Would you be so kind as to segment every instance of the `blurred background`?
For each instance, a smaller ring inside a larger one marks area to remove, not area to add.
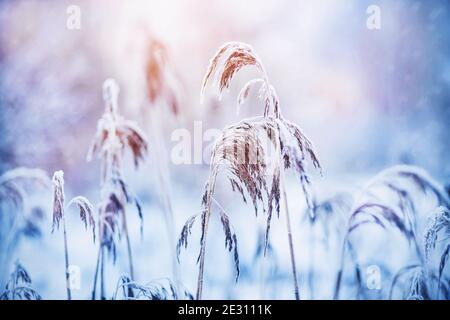
[[[86,162],[86,154],[104,108],[101,87],[106,78],[115,78],[120,86],[119,111],[128,119],[136,121],[148,136],[153,135],[145,109],[159,107],[158,122],[162,129],[161,141],[169,153],[175,143],[171,138],[172,131],[183,127],[193,133],[194,121],[202,121],[203,129],[214,128],[220,129],[245,117],[263,114],[263,107],[253,95],[238,116],[235,111],[235,101],[241,87],[251,75],[251,70],[241,71],[220,102],[212,89],[207,90],[205,102],[200,105],[199,96],[202,79],[209,61],[219,46],[228,41],[241,41],[251,44],[261,59],[278,94],[284,116],[298,124],[313,142],[324,169],[323,177],[314,177],[316,189],[329,194],[342,190],[353,191],[379,171],[393,164],[411,164],[423,167],[442,184],[450,182],[449,146],[450,93],[450,6],[447,0],[426,1],[326,0],[322,1],[190,0],[152,1],[2,0],[0,6],[0,173],[19,166],[43,168],[51,175],[55,170],[64,169],[68,196],[85,195],[95,203],[99,201],[99,161]],[[205,276],[205,298],[291,298],[288,258],[282,221],[273,230],[274,257],[269,261],[275,275],[267,288],[261,288],[254,261],[257,230],[250,228],[254,209],[234,200],[239,198],[224,184],[219,196],[233,217],[240,244],[242,274],[238,284],[234,284],[232,263],[224,248],[219,225],[212,226]],[[164,228],[155,163],[162,155],[153,151],[150,143],[148,162],[136,171],[131,161],[126,161],[125,174],[128,182],[144,204],[144,236],[140,238],[138,219],[131,211],[130,222],[139,283],[170,276],[170,250]],[[41,237],[35,241],[22,240],[13,253],[28,269],[36,286],[44,298],[64,299],[65,295],[62,237],[60,233],[51,234],[51,209],[44,211]],[[187,218],[200,210],[201,197],[209,170],[208,164],[176,165],[169,161],[171,196],[174,204],[175,230],[179,232]],[[149,43],[156,39],[165,45],[171,69],[177,80],[178,109],[174,114],[163,100],[151,106],[147,101],[146,76]],[[80,266],[82,280],[80,289],[73,292],[76,299],[89,299],[97,251],[74,214],[68,232],[73,264]],[[181,255],[182,282],[190,291],[195,292],[199,233],[194,231],[188,250]],[[331,298],[334,276],[320,273],[330,261],[318,255],[317,293],[315,297]],[[301,286],[307,297],[314,297],[307,284],[305,272],[309,261],[299,216],[298,244]],[[120,274],[126,272],[126,259],[120,259],[120,252],[117,264],[108,266],[108,290],[112,291]],[[366,26],[368,5],[379,5],[381,16],[380,29],[371,30]],[[80,29],[67,28],[68,6],[80,7]],[[291,204],[293,212],[304,212],[304,202],[293,194]],[[49,194],[30,201],[50,208],[53,200]]]

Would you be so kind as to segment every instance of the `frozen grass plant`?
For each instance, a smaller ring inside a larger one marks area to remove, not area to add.
[[[170,59],[168,50],[164,43],[153,37],[149,41],[147,52],[146,67],[145,71],[147,92],[148,107],[143,110],[144,119],[150,121],[152,144],[154,150],[153,154],[159,155],[153,159],[155,162],[155,171],[159,184],[159,188],[158,192],[163,212],[170,246],[173,277],[177,287],[179,282],[178,271],[178,267],[176,259],[175,246],[176,236],[174,226],[174,214],[170,182],[170,172],[168,164],[168,160],[167,151],[164,139],[164,129],[161,124],[167,117],[167,112],[163,111],[169,111],[169,118],[176,118],[180,112],[180,93],[181,91],[179,78]]]
[[[72,198],[66,205],[65,201],[64,184],[64,174],[61,170],[55,172],[52,180],[54,189],[53,206],[53,218],[52,233],[55,229],[55,228],[59,230],[61,222],[62,222],[64,242],[65,262],[66,272],[65,270],[66,278],[67,296],[68,300],[71,300],[71,296],[69,266],[70,266],[69,259],[69,255],[67,242],[66,215],[66,211],[73,205],[77,207],[79,211],[81,221],[83,222],[86,228],[90,228],[92,231],[93,240],[95,243],[95,221],[93,215],[94,209],[91,203],[85,197],[79,196]]]
[[[143,285],[141,285],[133,281],[128,276],[121,276],[118,281],[112,300],[118,300],[119,298],[123,300],[175,300],[184,299],[193,300],[193,296],[187,290],[183,289],[181,291],[181,295],[178,294],[177,287],[170,279],[166,278],[153,281]]]
[[[443,229],[448,230],[447,217],[446,213],[450,205],[450,201],[447,194],[442,186],[428,175],[424,170],[413,166],[400,165],[384,170],[370,181],[364,189],[361,198],[356,202],[349,220],[342,253],[341,264],[336,283],[335,298],[338,298],[341,285],[345,259],[345,252],[348,250],[356,266],[357,262],[356,252],[350,238],[355,231],[368,224],[374,224],[389,232],[396,230],[402,235],[413,248],[418,259],[418,263],[401,269],[393,279],[393,288],[401,275],[407,273],[412,275],[412,282],[416,284],[411,286],[415,291],[408,295],[417,299],[418,295],[417,283],[423,279],[433,278],[427,268],[429,251],[435,246],[436,234]],[[417,234],[417,222],[421,214],[416,203],[415,196],[416,192],[434,196],[441,209],[438,209],[426,231],[424,246]],[[388,201],[379,196],[388,192],[392,195]],[[446,254],[444,249],[441,260],[445,268]],[[360,287],[358,283],[358,292]],[[392,296],[392,287],[390,294]]]
[[[450,251],[450,212],[448,208],[440,206],[428,217],[428,224],[425,232],[422,250],[425,260],[420,264],[409,265],[399,270],[394,277],[390,289],[389,298],[393,298],[395,290],[403,278],[409,285],[406,291],[404,290],[402,298],[419,300],[437,298],[438,299],[442,298],[446,299],[450,299],[450,279],[444,275],[444,271],[447,265]],[[437,265],[432,256],[437,255]]]
[[[88,153],[87,160],[91,160],[94,154],[98,154],[101,160],[101,202],[99,210],[99,231],[100,243],[93,289],[93,300],[96,294],[97,279],[100,271],[101,298],[105,299],[104,278],[104,251],[109,252],[116,260],[116,245],[117,239],[120,235],[120,229],[124,229],[127,247],[130,277],[135,279],[130,237],[127,226],[126,211],[126,206],[130,203],[135,205],[141,221],[141,235],[143,219],[141,206],[137,198],[132,194],[123,177],[123,156],[127,150],[131,153],[136,168],[143,162],[148,150],[147,138],[134,122],[126,120],[118,114],[118,100],[119,88],[115,80],[107,79],[103,85],[103,98],[105,102],[105,111],[102,117],[98,122],[97,132]]]
[[[37,193],[50,188],[50,180],[47,173],[42,170],[20,167],[5,172],[0,177],[0,284],[3,285],[5,281],[6,272],[9,268],[9,264],[11,257],[19,242],[24,237],[35,238],[41,236],[41,223],[44,218],[44,214],[41,209],[36,207],[32,208],[29,203],[29,195]]]
[[[32,283],[31,278],[25,268],[18,262],[15,263],[15,269],[5,287],[5,291],[0,295],[0,300],[41,300],[40,294],[32,287]]]
[[[293,169],[297,176],[308,206],[312,208],[311,196],[309,188],[310,180],[306,172],[306,158],[309,156],[315,168],[321,168],[310,142],[297,125],[283,118],[281,114],[279,101],[274,88],[270,83],[265,70],[260,60],[249,45],[237,42],[231,42],[222,46],[211,60],[202,84],[201,98],[210,79],[215,78],[219,93],[228,88],[234,75],[245,66],[254,66],[260,74],[260,78],[250,80],[242,89],[238,97],[238,107],[243,104],[253,88],[258,87],[259,98],[264,102],[264,113],[262,117],[247,119],[225,128],[215,144],[212,152],[210,173],[202,200],[200,254],[198,259],[199,270],[196,299],[201,299],[202,295],[207,231],[213,203],[217,177],[221,168],[225,170],[233,190],[238,192],[242,195],[244,202],[250,197],[256,213],[258,213],[258,202],[262,202],[267,219],[265,238],[265,249],[267,246],[272,216],[275,211],[279,215],[281,201],[285,212],[287,232],[291,262],[295,298],[300,299],[289,210],[284,181],[285,169]],[[229,251],[234,251],[236,270],[238,271],[237,239],[230,231],[228,215],[224,220],[223,210],[219,210],[226,237],[225,244]],[[187,237],[195,218],[191,218],[184,227],[177,247],[187,246]],[[270,151],[274,151],[274,157],[270,157]]]

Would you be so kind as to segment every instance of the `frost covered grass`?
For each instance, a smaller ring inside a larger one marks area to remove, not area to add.
[[[243,43],[234,42],[224,44],[210,61],[202,86],[202,97],[206,86],[211,77],[218,79],[216,85],[220,93],[229,86],[234,75],[245,66],[255,66],[262,78],[253,79],[245,84],[238,98],[238,106],[244,103],[251,88],[259,84],[259,96],[264,104],[264,116],[252,119],[245,119],[237,124],[228,126],[216,141],[212,152],[210,173],[202,200],[201,229],[201,247],[199,257],[199,272],[197,288],[197,299],[201,299],[202,295],[207,234],[209,221],[212,211],[212,204],[217,202],[214,198],[217,177],[222,166],[227,170],[227,175],[233,190],[240,193],[245,203],[247,201],[246,196],[250,196],[256,215],[258,212],[258,202],[262,203],[264,212],[267,217],[264,252],[267,247],[272,216],[275,212],[279,217],[281,201],[285,212],[295,299],[300,298],[289,210],[285,188],[284,175],[285,169],[292,169],[298,176],[307,204],[311,208],[311,198],[309,190],[310,181],[305,168],[306,156],[310,157],[315,167],[320,169],[320,165],[310,142],[303,134],[298,126],[286,120],[282,117],[278,98],[274,88],[270,83],[261,61],[250,46]],[[221,222],[225,233],[225,245],[229,251],[233,251],[237,280],[239,276],[239,259],[236,234],[232,230],[229,217],[218,204]],[[178,247],[187,245],[187,238],[195,220],[195,216],[188,220],[182,232]],[[264,139],[270,141],[269,145],[275,152],[271,159],[269,155],[270,149],[264,148]]]
[[[448,218],[449,198],[444,188],[432,178],[422,169],[411,166],[396,166],[383,171],[372,179],[363,190],[359,198],[354,204],[348,223],[342,251],[341,264],[337,279],[334,298],[338,299],[346,264],[351,263],[355,277],[356,297],[365,298],[364,282],[362,268],[364,262],[359,260],[359,254],[368,248],[358,248],[357,241],[352,240],[354,235],[369,225],[375,225],[384,233],[396,233],[405,240],[407,250],[411,251],[413,264],[401,268],[395,273],[391,273],[388,277],[391,281],[388,297],[393,298],[398,285],[400,288],[400,298],[413,299],[439,299],[444,289],[443,297],[448,298],[448,281],[442,278],[448,256]],[[420,209],[420,197],[424,197],[436,207],[430,216],[428,224],[424,227],[423,217],[430,214]],[[439,256],[438,268],[433,266],[433,262],[430,258],[431,252],[436,250],[436,242],[440,242],[440,250],[433,252]],[[399,285],[400,279],[406,282],[407,289]],[[402,251],[400,244],[397,249]],[[360,234],[356,239],[362,239]],[[396,245],[392,245],[395,251]]]
[[[100,242],[92,296],[95,299],[96,291],[97,277],[100,277],[100,297],[105,298],[104,274],[105,264],[105,252],[110,253],[115,264],[116,258],[116,246],[122,228],[126,238],[130,278],[135,279],[131,241],[127,223],[126,207],[130,203],[134,205],[141,221],[141,229],[142,231],[143,215],[141,206],[138,200],[133,194],[125,182],[123,174],[123,158],[126,151],[131,153],[136,168],[143,161],[148,149],[147,139],[134,122],[123,119],[118,112],[118,102],[119,88],[114,79],[107,79],[103,85],[103,96],[105,103],[105,113],[99,121],[96,135],[89,150],[87,158],[89,162],[97,152],[101,160],[101,179],[100,184],[101,202],[99,212],[99,235]]]
[[[4,172],[0,177],[0,299],[45,299],[50,290],[57,288],[70,300],[78,295],[85,299],[137,300],[226,298],[363,299],[450,299],[450,200],[441,180],[436,180],[423,169],[415,166],[399,165],[384,169],[362,186],[353,171],[345,173],[356,181],[350,189],[344,179],[331,182],[326,170],[321,178],[313,181],[314,174],[322,175],[322,148],[319,157],[309,138],[282,106],[274,86],[260,58],[249,44],[229,41],[220,47],[211,60],[201,85],[201,101],[211,87],[222,97],[224,92],[233,90],[244,70],[252,72],[252,77],[237,88],[237,113],[250,103],[262,111],[260,116],[245,117],[227,124],[212,146],[208,168],[169,167],[164,128],[166,120],[184,120],[182,87],[163,43],[152,39],[146,48],[144,104],[138,107],[138,116],[129,114],[130,107],[119,99],[120,87],[115,79],[107,79],[103,84],[104,111],[97,123],[97,130],[90,146],[77,146],[88,150],[88,166],[94,166],[93,159],[98,157],[100,184],[83,187],[79,195],[66,202],[66,195],[76,189],[74,178],[82,179],[86,171],[77,169],[76,176],[68,174],[66,186],[63,171],[55,171],[51,181],[44,170],[19,168]],[[39,254],[46,257],[46,263],[65,267],[65,277],[52,271],[36,272],[23,262],[18,247],[23,243],[32,243],[45,249]],[[89,292],[76,293],[69,270],[76,257],[84,257],[84,245],[97,245],[93,261],[83,261],[83,284],[88,283]],[[53,232],[56,240],[51,244],[38,241]],[[217,108],[228,114],[226,97]],[[48,206],[37,205],[34,197],[44,199]],[[162,215],[158,216],[156,202],[161,206]],[[51,224],[44,219],[51,211]],[[191,241],[192,235],[198,235],[199,242]],[[206,181],[202,188],[196,180]],[[89,236],[82,232],[83,227],[89,231]],[[54,162],[55,170],[63,166]],[[171,189],[175,177],[177,184]]]
[[[52,181],[54,191],[53,206],[53,215],[52,233],[56,229],[60,229],[60,223],[62,222],[64,244],[65,270],[67,293],[67,299],[72,300],[70,285],[70,275],[69,271],[70,265],[69,258],[69,254],[67,242],[66,217],[66,212],[71,206],[75,206],[78,208],[81,221],[84,223],[85,227],[92,229],[93,240],[95,243],[95,230],[94,209],[89,200],[82,196],[78,196],[71,199],[66,205],[65,201],[64,184],[64,175],[63,171],[58,171],[54,173]]]

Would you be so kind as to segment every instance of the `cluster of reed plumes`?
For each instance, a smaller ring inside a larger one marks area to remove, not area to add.
[[[450,299],[450,279],[444,272],[448,260],[450,247],[450,200],[448,194],[441,185],[434,180],[422,169],[411,166],[395,166],[381,172],[369,182],[353,205],[343,241],[341,264],[337,277],[334,298],[339,298],[343,279],[346,272],[354,275],[355,283],[355,297],[364,299],[368,293],[364,286],[365,277],[363,267],[368,263],[361,260],[362,251],[368,248],[359,248],[358,243],[361,239],[361,232],[358,238],[358,232],[369,226],[375,226],[389,237],[394,237],[395,233],[404,239],[407,250],[411,251],[413,263],[399,268],[395,273],[388,269],[383,273],[386,285],[381,292],[383,298],[398,299]],[[427,204],[432,203],[435,209],[428,213],[428,219],[424,219],[425,214],[420,208],[420,197],[432,198],[426,200]],[[399,242],[392,248],[401,248]]]
[[[308,156],[316,168],[320,169],[320,164],[310,142],[297,125],[285,119],[281,114],[279,101],[274,88],[270,83],[261,61],[249,45],[235,42],[223,45],[211,60],[202,85],[202,97],[206,86],[211,77],[218,79],[216,84],[220,93],[229,86],[234,75],[245,66],[254,66],[262,76],[246,83],[238,96],[238,107],[245,102],[250,90],[259,85],[259,96],[264,105],[264,113],[262,117],[247,119],[225,128],[213,147],[210,172],[202,200],[200,252],[199,257],[199,271],[197,289],[197,299],[201,299],[202,295],[207,233],[213,203],[217,203],[214,196],[219,169],[224,166],[233,191],[241,193],[244,203],[249,196],[258,215],[258,203],[262,203],[262,210],[266,216],[265,251],[269,240],[269,234],[273,213],[279,214],[282,203],[286,217],[295,299],[300,298],[288,203],[286,194],[284,178],[285,170],[292,169],[297,176],[305,197],[308,207],[312,208],[311,196],[309,188],[310,180],[306,170],[306,160]],[[225,235],[225,244],[229,251],[233,251],[237,281],[239,274],[239,261],[236,236],[232,230],[229,217],[219,204],[217,204]],[[194,216],[188,220],[182,231],[177,247],[187,246],[187,239],[196,217]]]
[[[24,237],[38,237],[42,232],[42,210],[28,206],[27,197],[39,189],[52,190],[52,233],[62,229],[67,299],[72,299],[69,242],[73,241],[66,215],[76,211],[89,236],[98,247],[97,260],[93,262],[92,299],[134,300],[141,299],[203,299],[207,243],[211,217],[216,217],[223,230],[225,250],[231,253],[234,269],[234,278],[237,282],[243,270],[237,228],[232,224],[233,212],[228,212],[217,194],[222,177],[232,188],[224,190],[234,192],[253,211],[249,218],[264,222],[255,235],[258,240],[252,264],[266,263],[273,269],[279,268],[278,253],[273,247],[271,229],[276,216],[285,219],[292,295],[295,299],[316,297],[320,267],[315,259],[316,251],[323,250],[329,260],[330,294],[324,298],[443,299],[450,299],[450,279],[447,272],[450,253],[450,202],[448,192],[422,169],[411,166],[396,166],[382,171],[356,192],[341,192],[320,197],[317,188],[313,188],[310,166],[322,175],[322,168],[311,142],[298,125],[283,117],[280,102],[260,59],[250,45],[234,42],[223,45],[212,58],[206,72],[201,91],[201,101],[209,84],[216,88],[220,95],[229,88],[234,77],[245,67],[255,68],[259,76],[248,81],[239,92],[237,99],[238,112],[248,99],[252,90],[256,92],[262,104],[263,114],[225,127],[213,146],[210,166],[201,201],[201,212],[187,219],[176,242],[174,227],[175,214],[170,189],[170,173],[166,162],[162,128],[158,126],[162,104],[173,117],[181,111],[176,78],[169,62],[167,50],[159,41],[150,41],[148,49],[148,59],[145,69],[147,85],[147,106],[142,111],[143,118],[152,120],[150,134],[141,129],[136,122],[127,120],[121,115],[118,102],[119,86],[115,80],[107,79],[103,85],[104,112],[98,122],[97,130],[87,154],[88,162],[97,156],[100,163],[99,203],[95,203],[80,195],[66,201],[64,174],[61,170],[55,171],[51,180],[43,170],[20,168],[9,171],[0,176],[1,241],[0,262],[0,283],[6,283],[0,299],[41,299],[24,267],[18,261],[9,279],[2,279],[10,266],[17,241]],[[142,239],[144,208],[125,177],[126,155],[130,156],[136,170],[144,165],[153,152],[157,154],[156,168],[160,199],[166,224],[172,262],[172,271],[167,278],[152,280],[144,284],[137,282],[133,245],[138,239],[130,232],[128,215],[132,210],[138,214]],[[183,284],[177,271],[182,249],[186,248],[196,222],[200,225],[197,285],[195,296]],[[115,265],[123,239],[125,243],[127,272],[118,279],[113,291],[108,291],[108,268]],[[389,266],[389,257],[379,257],[379,247],[367,245],[382,239],[396,243],[382,249],[410,255],[405,265]],[[295,192],[300,193],[306,209],[295,213],[289,196]],[[307,242],[295,241],[293,230],[297,224],[309,231]],[[309,251],[307,272],[299,271],[296,256]],[[380,283],[372,283],[366,270],[376,265]],[[263,286],[269,277],[262,268],[260,280]],[[372,285],[381,287],[371,292]],[[285,183],[290,177],[294,184]],[[298,188],[287,191],[288,186]]]
[[[119,288],[126,288],[124,299],[140,299],[191,298],[190,293],[179,284],[175,266],[173,272],[174,280],[153,281],[146,285],[137,285],[134,268],[131,237],[127,223],[128,207],[134,207],[140,219],[141,225],[141,238],[143,231],[143,211],[139,200],[126,182],[124,174],[124,156],[129,152],[136,168],[145,162],[149,147],[149,142],[145,134],[134,121],[125,120],[120,114],[118,105],[119,87],[115,79],[107,79],[103,85],[103,99],[105,103],[105,110],[98,122],[97,132],[87,153],[87,161],[91,161],[95,155],[100,159],[100,201],[95,209],[93,204],[83,196],[76,196],[66,203],[64,187],[64,174],[62,170],[56,171],[53,176],[53,218],[52,231],[62,228],[64,245],[65,275],[67,294],[67,300],[72,298],[69,269],[70,265],[66,214],[71,207],[77,206],[82,223],[92,231],[93,243],[97,242],[99,248],[95,268],[92,295],[92,299],[97,299],[97,287],[100,286],[100,299],[106,299],[110,295],[105,291],[107,256],[112,257],[112,264],[116,262],[119,242],[125,235],[129,272],[120,278],[113,299],[117,299]],[[22,187],[24,183],[38,182],[50,190],[50,180],[42,170],[19,168],[7,172],[0,177],[0,192],[2,208],[8,206],[5,211],[17,210],[20,214],[15,216],[3,214],[5,230],[6,250],[2,250],[1,275],[4,275],[19,237],[22,233],[29,236],[40,235],[41,229],[33,219],[41,212],[34,208],[32,214],[24,215],[28,208],[24,208],[26,194]],[[147,85],[148,109],[154,109],[160,104],[166,104],[172,114],[176,115],[179,111],[178,83],[168,57],[167,49],[161,42],[152,38],[149,42],[147,54],[148,58],[144,69]],[[24,290],[31,286],[31,281],[24,268],[18,265],[6,287],[2,298],[23,298],[28,299],[40,297],[31,290]],[[173,227],[173,214],[167,184],[167,177],[162,174],[162,170],[157,170],[160,175],[160,184],[165,198],[161,200],[165,210],[169,235],[173,244],[172,247],[175,254],[175,243]],[[155,144],[156,151],[161,158],[161,147]],[[148,111],[143,110],[143,116],[149,116]],[[28,286],[19,286],[21,280]],[[174,253],[172,261],[176,261]]]

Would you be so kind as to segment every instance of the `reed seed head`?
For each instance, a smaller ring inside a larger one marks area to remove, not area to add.
[[[64,196],[65,198],[64,191],[64,172],[61,170],[55,172],[52,179],[53,185],[53,216],[52,233],[55,228],[59,229],[61,219],[63,219],[64,211]]]

